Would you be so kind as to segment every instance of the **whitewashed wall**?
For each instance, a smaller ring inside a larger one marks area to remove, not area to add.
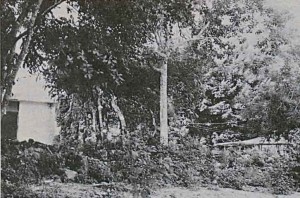
[[[58,133],[58,129],[56,125],[55,114],[55,107],[53,103],[50,107],[48,103],[36,102],[20,101],[19,106],[19,117],[18,124],[17,139],[21,141],[31,138],[37,141],[47,144],[52,144],[54,136]]]
[[[11,99],[14,99],[20,101],[27,101],[44,102],[53,103],[56,101],[50,97],[48,92],[49,90],[45,87],[46,83],[44,79],[43,79],[41,75],[34,74],[30,74],[27,70],[22,68],[18,71],[16,79],[16,83],[13,87],[12,91],[13,95]]]
[[[17,81],[12,90],[13,94],[12,99],[19,101],[18,129],[17,134],[17,139],[20,141],[31,139],[47,144],[52,144],[54,136],[59,133],[59,129],[57,126],[55,111],[56,101],[50,97],[46,88],[45,90],[45,82],[41,76],[29,74],[26,69],[20,69],[17,75]]]

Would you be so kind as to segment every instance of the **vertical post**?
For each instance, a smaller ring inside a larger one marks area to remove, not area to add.
[[[168,66],[167,59],[165,59],[161,68],[160,85],[160,143],[165,146],[169,145],[168,144],[168,119],[167,108],[168,102],[167,97],[168,99],[167,92],[167,79],[168,75],[167,66]]]
[[[95,133],[97,130],[96,125],[97,127],[96,118],[96,111],[94,108],[92,111],[92,126]]]

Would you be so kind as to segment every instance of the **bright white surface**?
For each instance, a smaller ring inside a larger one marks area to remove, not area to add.
[[[18,71],[16,79],[16,83],[13,87],[12,93],[13,93],[12,99],[18,100],[20,102],[19,107],[18,125],[17,138],[20,141],[31,139],[47,144],[52,144],[54,136],[58,134],[59,130],[57,126],[55,110],[55,100],[49,96],[49,90],[45,88],[46,83],[42,77],[36,74],[31,74],[25,69],[22,68]],[[52,107],[50,108],[49,104],[52,104]]]
[[[267,5],[275,10],[279,11],[280,12],[286,12],[288,13],[293,17],[287,22],[286,27],[286,31],[288,34],[290,30],[294,31],[293,35],[293,39],[292,37],[294,43],[299,45],[300,43],[300,0],[266,0],[266,5]]]
[[[55,106],[53,105],[50,107],[47,103],[29,102],[25,101],[21,101],[19,105],[19,115],[18,124],[17,139],[20,141],[27,140],[31,138],[37,141],[47,144],[52,144],[54,136],[58,133],[58,128],[56,124],[55,115]]]
[[[272,144],[273,142],[273,144],[278,143],[288,143],[288,141],[283,138],[279,138],[281,139],[279,141],[275,141],[275,139],[271,139],[268,141],[263,137],[259,137],[255,138],[247,140],[235,142],[232,142],[218,143],[214,145],[238,145],[236,144],[243,145],[250,145],[262,143],[268,143]]]
[[[48,89],[44,89],[46,84],[42,76],[38,76],[37,74],[30,74],[27,70],[22,68],[18,71],[16,79],[16,83],[13,87],[12,91],[13,95],[11,99],[15,99],[19,101],[31,101],[42,102],[53,103],[54,101],[55,100],[51,98],[48,93]]]
[[[287,11],[293,15],[295,17],[290,22],[294,24],[295,27],[296,25],[299,30],[300,26],[300,1],[298,0],[266,0],[267,5],[268,5],[273,8],[280,11]]]
[[[210,189],[204,188],[200,188],[192,190],[190,189],[174,187],[172,188],[166,188],[156,191],[155,195],[151,196],[153,198],[163,198],[167,197],[182,198],[298,198],[300,197],[300,193],[296,193],[289,195],[273,195],[269,193],[255,192],[250,192],[238,190],[223,188]]]

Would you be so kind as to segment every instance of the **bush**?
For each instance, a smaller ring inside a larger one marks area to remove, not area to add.
[[[82,156],[81,156],[73,151],[68,151],[70,152],[66,152],[62,154],[62,158],[64,159],[64,167],[74,171],[79,171],[84,164],[83,165],[83,160]]]
[[[289,155],[281,155],[252,148],[241,150],[233,148],[222,150],[204,145],[201,141],[189,137],[180,139],[180,144],[173,145],[169,147],[147,145],[147,138],[139,139],[135,136],[123,145],[118,144],[106,143],[108,147],[98,146],[93,143],[87,143],[77,148],[71,149],[64,145],[58,150],[57,148],[33,142],[24,142],[18,143],[13,141],[5,142],[2,146],[2,181],[7,185],[2,192],[11,193],[14,186],[20,186],[25,183],[38,183],[43,178],[59,177],[63,180],[65,176],[65,168],[78,172],[74,182],[83,183],[120,182],[125,182],[134,186],[138,186],[143,189],[166,186],[183,186],[187,187],[197,185],[208,185],[217,184],[221,187],[240,189],[248,186],[269,188],[271,192],[278,194],[285,194],[295,189],[296,183],[292,178],[297,178],[295,167],[297,167],[294,158]]]
[[[292,157],[284,155],[279,155],[274,153],[262,151],[258,149],[254,148],[250,148],[242,151],[232,149],[231,151],[226,150],[221,152],[219,161],[220,165],[216,170],[216,176],[218,179],[218,184],[222,187],[232,188],[237,189],[241,189],[246,186],[261,187],[268,188],[272,193],[277,194],[286,194],[291,191],[295,189],[295,183],[290,172],[290,167],[292,167]]]
[[[40,196],[31,190],[29,189],[25,186],[24,185],[12,184],[8,182],[1,182],[1,197],[4,198],[39,198]]]
[[[42,178],[46,178],[51,177],[55,175],[62,176],[64,172],[62,170],[62,164],[63,160],[59,154],[52,147],[35,142],[31,141],[18,142],[14,141],[7,140],[2,142],[1,147],[2,151],[1,155],[2,157],[1,161],[2,169],[1,174],[3,182],[17,183],[21,184],[24,183],[28,184],[40,182]]]
[[[87,172],[81,171],[77,179],[78,182],[101,182],[105,181],[110,182],[123,182],[125,181],[133,185],[137,185],[147,187],[163,186],[167,185],[188,186],[194,185],[200,182],[205,183],[209,180],[211,180],[212,169],[210,159],[212,155],[207,147],[203,147],[196,143],[194,145],[183,142],[190,146],[178,145],[178,148],[147,145],[147,138],[142,139],[135,139],[134,144],[129,143],[134,141],[132,140],[120,147],[110,146],[110,149],[103,149],[105,148],[96,149],[97,147],[91,143],[80,148],[79,148],[78,152],[82,152],[82,156],[87,156],[88,159]],[[85,167],[81,167],[82,171]]]
[[[83,155],[88,155],[90,159],[94,159],[96,163],[89,162],[89,170],[86,174],[86,177],[95,182],[107,181],[124,182],[145,187],[180,186],[208,185],[217,184],[222,187],[237,189],[242,189],[247,186],[268,188],[271,192],[284,194],[291,190],[295,189],[295,183],[289,171],[291,168],[283,165],[290,164],[291,157],[265,151],[255,148],[251,148],[240,150],[235,148],[227,149],[223,151],[203,145],[201,141],[188,137],[181,139],[179,144],[168,147],[156,146],[147,145],[145,138],[138,140],[136,135],[135,144],[124,144],[120,147],[109,146],[114,150],[96,149],[96,145],[85,145],[82,150]],[[98,166],[105,161],[105,166]]]

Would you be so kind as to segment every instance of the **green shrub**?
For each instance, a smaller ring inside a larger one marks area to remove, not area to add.
[[[122,145],[107,143],[101,146],[91,143],[87,143],[77,148],[68,148],[67,145],[62,145],[59,149],[32,142],[24,142],[18,143],[13,141],[2,144],[2,180],[6,184],[20,185],[26,183],[37,183],[44,178],[59,177],[63,179],[65,176],[64,170],[65,168],[78,172],[74,182],[82,183],[123,182],[146,189],[155,187],[170,186],[183,186],[187,187],[197,185],[208,185],[217,184],[221,187],[240,189],[248,186],[269,188],[271,192],[278,194],[285,194],[292,190],[294,190],[297,184],[294,179],[297,178],[295,167],[297,167],[294,158],[289,155],[281,155],[268,152],[253,148],[241,150],[234,148],[223,150],[204,145],[198,140],[193,139],[189,137],[181,139],[180,144],[174,145],[169,147],[165,147],[158,145],[147,145],[147,138],[140,139],[136,135]]]
[[[216,176],[218,179],[218,184],[222,187],[232,188],[237,189],[241,189],[245,186],[261,187],[268,188],[272,193],[277,194],[286,194],[291,191],[295,189],[296,185],[291,173],[290,172],[291,168],[293,165],[293,161],[291,157],[287,155],[280,155],[273,153],[264,151],[254,148],[250,148],[242,151],[230,149],[221,152],[219,160],[220,165],[216,170]]]
[[[42,178],[47,178],[51,177],[55,175],[62,176],[64,172],[62,170],[62,165],[63,160],[60,155],[55,152],[52,147],[31,141],[26,142],[6,141],[2,141],[1,147],[2,151],[1,155],[2,155],[1,163],[2,167],[1,176],[2,181],[13,183],[25,183],[27,184],[40,182]]]
[[[73,151],[68,151],[70,152],[66,152],[62,154],[62,158],[64,159],[64,164],[65,168],[69,168],[71,170],[76,171],[80,170],[80,169],[83,165],[83,161],[82,156],[78,154]]]
[[[15,184],[15,183],[13,184],[9,182],[6,182],[2,181],[1,184],[1,198],[39,198],[40,196],[28,188],[24,185]]]

